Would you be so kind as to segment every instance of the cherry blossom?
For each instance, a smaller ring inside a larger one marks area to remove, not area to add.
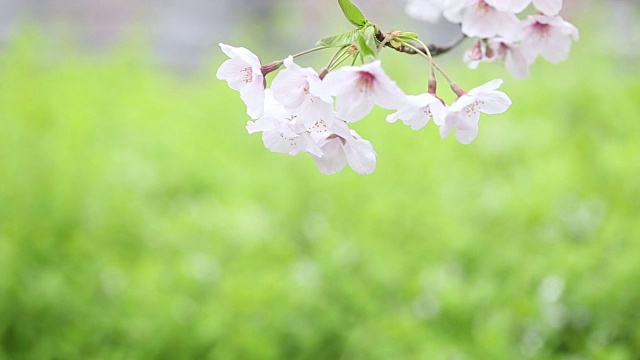
[[[427,125],[432,117],[436,123],[442,123],[446,114],[446,109],[444,104],[436,97],[428,92],[420,95],[411,95],[407,96],[406,100],[402,107],[396,112],[387,116],[386,121],[391,123],[395,122],[400,118],[404,124],[411,127],[414,130],[418,130]]]
[[[344,168],[347,164],[357,173],[361,175],[371,174],[375,169],[376,165],[376,154],[371,143],[363,138],[354,130],[348,128],[345,123],[338,121],[331,126],[327,136],[320,140],[319,144],[323,152],[323,156],[312,155],[317,168],[322,174],[329,175],[337,173]]]
[[[218,70],[216,75],[218,79],[227,81],[229,87],[240,92],[241,99],[244,101],[247,107],[247,113],[251,118],[255,119],[259,118],[262,114],[264,106],[264,76],[262,72],[262,66],[258,57],[250,51],[243,47],[235,47],[220,43],[219,45],[224,53],[231,58],[223,63]]]
[[[561,9],[563,4],[563,0],[533,0],[533,3],[536,9],[545,14],[550,16],[557,15]]]
[[[262,137],[265,147],[273,152],[296,155],[300,152],[308,152],[319,157],[323,155],[322,151],[307,131],[303,124],[298,124],[294,122],[295,116],[286,111],[286,109],[274,100],[272,91],[269,89],[265,91],[266,95],[264,115],[255,121],[249,121],[246,127],[249,133],[262,132]]]
[[[514,78],[523,79],[529,77],[529,64],[524,54],[521,50],[519,44],[508,41],[502,38],[492,38],[485,41],[486,45],[483,51],[481,41],[477,41],[473,48],[465,55],[465,60],[469,62],[469,67],[475,69],[481,61],[492,62],[502,62],[506,68]]]
[[[502,80],[497,79],[484,84],[473,89],[466,93],[462,92],[456,101],[449,107],[449,111],[445,119],[442,123],[438,124],[435,118],[436,124],[440,125],[440,134],[442,138],[446,138],[452,129],[456,129],[454,135],[459,142],[463,144],[468,144],[477,136],[480,113],[493,114],[501,113],[507,110],[511,106],[511,101],[505,93],[495,90],[502,84]],[[458,89],[457,92],[462,91]]]
[[[271,87],[275,100],[281,104],[292,114],[296,116],[296,123],[313,123],[320,119],[330,120],[333,116],[333,99],[329,96],[321,94],[318,90],[321,84],[321,81],[317,72],[311,68],[303,68],[293,62],[293,58],[291,56],[284,60],[285,69],[280,71],[273,81]]]
[[[532,1],[535,8],[546,15],[556,15],[561,10],[563,2],[562,0],[486,0],[486,2],[500,10],[518,13],[524,10]]]
[[[386,109],[393,109],[402,103],[405,95],[395,82],[389,78],[382,68],[381,61],[377,60],[360,66],[346,66],[330,72],[322,81],[324,93],[336,97],[336,111],[338,117],[348,122],[354,122],[360,120],[372,110],[375,104]]]
[[[538,55],[543,57],[552,63],[557,63],[567,58],[571,47],[571,39],[577,41],[579,37],[578,29],[569,22],[563,20],[560,16],[532,15],[524,22],[524,37],[521,44],[521,49],[530,64],[534,62]]]
[[[520,30],[521,26],[520,21],[516,15],[511,11],[500,10],[493,6],[488,1],[482,0],[450,0],[443,14],[446,19],[455,23],[461,23],[462,27],[462,32],[466,35],[471,37],[488,38],[498,35],[502,36],[511,40],[517,40],[520,36]]]
[[[348,166],[359,174],[369,174],[376,169],[376,154],[371,143],[349,128],[349,123],[361,120],[376,106],[395,111],[385,117],[390,124],[399,121],[415,130],[423,129],[432,119],[444,139],[453,131],[456,139],[463,144],[469,144],[478,136],[480,113],[499,114],[511,107],[511,100],[503,91],[497,91],[503,80],[490,81],[467,92],[461,89],[433,58],[456,46],[442,47],[424,44],[415,33],[398,30],[385,33],[365,17],[351,0],[341,0],[340,4],[346,19],[357,28],[321,39],[316,47],[299,52],[286,58],[263,65],[255,54],[244,48],[220,44],[221,49],[230,58],[218,68],[217,77],[239,92],[251,119],[245,127],[249,133],[261,132],[265,147],[274,152],[296,155],[302,152],[309,153],[321,174],[334,174]],[[578,29],[558,16],[563,0],[408,0],[405,9],[411,17],[435,23],[443,16],[449,21],[460,25],[463,34],[474,39],[474,45],[464,56],[470,67],[475,69],[481,61],[501,63],[516,78],[528,78],[530,65],[540,56],[554,63],[564,60],[568,55],[573,40],[578,40]],[[377,55],[387,47],[404,54],[417,54],[430,63],[422,68],[430,71],[426,92],[418,95],[406,95],[385,72]],[[323,70],[301,67],[297,62],[299,57],[322,50],[334,50],[333,54]],[[436,71],[448,82],[457,98],[449,107],[441,98]],[[538,13],[521,20],[518,15],[533,4]],[[271,82],[271,88],[266,89],[266,76],[284,66]],[[353,61],[352,66],[340,66],[351,57]],[[357,60],[370,62],[355,66]]]
[[[531,2],[531,0],[485,0],[487,4],[492,6],[501,11],[509,12],[514,13],[518,13],[524,10]]]

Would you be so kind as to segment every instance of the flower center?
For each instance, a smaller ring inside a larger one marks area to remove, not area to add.
[[[543,37],[547,35],[550,29],[550,26],[551,25],[538,22],[535,22],[532,26],[534,31]]]
[[[243,83],[251,83],[253,78],[253,72],[251,67],[247,67],[243,69],[242,68],[241,73],[244,73]]]
[[[481,1],[478,1],[477,6],[479,10],[485,12],[483,13],[487,13],[494,9],[494,8],[483,0],[479,0]]]
[[[375,76],[372,74],[368,72],[364,71],[360,71],[359,73],[359,77],[357,81],[357,86],[360,90],[362,92],[367,92],[372,89],[375,81]]]
[[[474,117],[481,109],[484,104],[484,101],[475,100],[471,105],[466,106],[464,110],[467,117],[470,118]]]

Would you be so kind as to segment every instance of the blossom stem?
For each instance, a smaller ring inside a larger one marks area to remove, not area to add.
[[[352,45],[348,45],[340,48],[334,55],[329,62],[329,64],[325,67],[330,71],[334,69],[351,56],[351,54],[349,54],[349,49]]]
[[[318,47],[306,50],[296,54],[293,54],[292,57],[295,58],[306,55],[313,52],[329,48],[325,46],[321,46],[319,47]]]
[[[345,51],[350,45],[346,45],[346,46],[341,47],[332,57],[329,62],[326,68],[330,69],[334,64],[334,63],[339,56],[343,55]]]
[[[437,69],[450,84],[455,84],[455,82],[433,61],[432,61],[426,53],[419,51],[418,52],[429,60],[430,60],[432,65]],[[406,42],[403,42],[403,45],[406,46],[411,49],[418,50],[418,48]]]
[[[423,46],[428,57],[430,64],[430,83],[431,81],[435,82],[435,63],[432,56],[431,51],[430,51],[428,46],[427,46],[420,40],[419,39],[415,39],[419,44]]]

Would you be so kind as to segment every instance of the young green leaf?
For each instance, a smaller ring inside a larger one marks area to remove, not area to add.
[[[340,6],[345,16],[349,22],[356,26],[363,26],[368,22],[360,9],[349,0],[338,0]]]
[[[395,37],[401,39],[406,40],[413,40],[418,39],[418,34],[417,34],[413,32],[403,32],[399,35]]]
[[[322,39],[317,42],[317,45],[320,45],[328,47],[339,47],[346,46],[358,41],[359,36],[363,31],[360,29],[356,29]]]
[[[377,45],[375,37],[375,32],[374,27],[370,26],[366,27],[364,31],[360,32],[358,39],[358,47],[363,58],[367,61],[371,61],[377,58]]]

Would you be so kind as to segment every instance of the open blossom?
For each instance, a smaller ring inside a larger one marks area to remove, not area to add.
[[[419,95],[411,95],[407,96],[405,103],[400,107],[398,111],[387,116],[386,121],[391,123],[395,122],[400,118],[404,124],[411,127],[414,130],[418,130],[426,126],[432,117],[436,123],[442,123],[446,114],[446,110],[445,106],[440,100],[430,93],[426,93]]]
[[[537,10],[545,14],[550,16],[557,15],[561,9],[563,4],[563,0],[533,0],[534,5]]]
[[[513,43],[502,38],[492,38],[485,41],[485,47],[482,49],[481,41],[477,41],[473,48],[465,54],[465,60],[469,62],[469,67],[475,69],[481,61],[492,62],[502,62],[506,68],[514,78],[523,79],[529,77],[529,64],[524,54],[520,48],[519,44]]]
[[[376,165],[376,154],[370,142],[360,137],[358,133],[351,129],[342,121],[335,121],[330,127],[324,138],[320,139],[318,143],[323,151],[322,157],[311,154],[317,167],[322,174],[330,175],[336,173],[344,168],[347,164],[356,172],[361,175],[371,174],[375,169]]]
[[[389,78],[381,67],[381,62],[377,60],[360,66],[346,66],[330,72],[321,83],[324,93],[336,97],[336,111],[338,117],[348,122],[354,122],[360,120],[372,110],[374,104],[387,109],[396,108],[403,100],[404,94],[394,81]]]
[[[450,0],[443,14],[446,19],[455,23],[461,23],[461,29],[464,34],[470,37],[489,38],[498,35],[513,40],[517,40],[520,36],[521,23],[518,18],[514,13],[517,11],[510,11],[511,7],[504,7],[500,10],[485,0]]]
[[[552,63],[557,63],[566,59],[569,53],[571,45],[571,39],[577,41],[579,37],[578,29],[569,22],[565,21],[559,16],[533,15],[528,18],[524,23],[524,33],[525,35],[521,44],[521,48],[529,63],[533,63],[539,54]]]
[[[514,13],[518,13],[524,10],[531,2],[531,0],[485,0],[487,4],[492,6],[499,10]]]
[[[281,104],[292,114],[296,116],[296,122],[301,123],[311,123],[315,122],[319,119],[326,119],[328,122],[333,116],[333,100],[330,96],[321,94],[319,91],[321,84],[321,80],[317,72],[311,68],[303,68],[293,62],[293,58],[291,56],[284,60],[285,69],[281,70],[272,82],[271,87],[275,100]]]
[[[534,7],[539,11],[547,15],[556,15],[561,10],[563,2],[562,0],[487,0],[485,1],[500,10],[504,11],[508,11],[518,13],[525,9],[529,4],[533,2]]]
[[[452,129],[457,140],[463,144],[468,144],[477,136],[480,113],[493,114],[501,113],[507,110],[511,104],[511,101],[505,93],[495,90],[502,84],[502,80],[497,79],[489,82],[475,88],[466,93],[461,94],[457,100],[449,107],[449,112],[444,121],[440,124],[440,134],[442,138],[446,138]]]
[[[323,155],[322,151],[313,139],[303,124],[299,124],[292,121],[295,117],[286,111],[284,107],[276,102],[273,98],[272,92],[269,88],[266,92],[264,115],[255,121],[249,121],[246,127],[249,133],[262,132],[262,137],[265,147],[274,152],[287,154],[296,155],[300,152],[308,152],[319,157]]]
[[[251,118],[256,119],[260,117],[263,113],[265,96],[264,91],[264,76],[262,73],[262,66],[258,57],[250,51],[243,47],[235,47],[220,43],[219,45],[224,53],[231,58],[221,65],[216,74],[218,79],[225,80],[231,88],[240,92],[241,98],[247,106],[247,113]]]

